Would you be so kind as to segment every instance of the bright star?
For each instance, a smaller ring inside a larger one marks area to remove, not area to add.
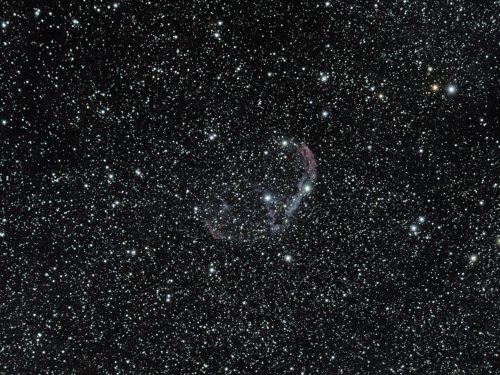
[[[455,85],[449,85],[446,90],[447,90],[448,94],[451,94],[449,95],[456,93],[457,88],[456,87]]]

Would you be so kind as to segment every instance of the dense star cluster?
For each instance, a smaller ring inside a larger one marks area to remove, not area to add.
[[[359,1],[259,2],[198,1],[186,2],[93,0],[41,2],[0,0],[0,263],[0,374],[497,374],[500,367],[500,43],[498,2]]]

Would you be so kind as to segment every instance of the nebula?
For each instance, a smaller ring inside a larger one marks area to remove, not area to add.
[[[260,146],[255,150],[241,153],[253,156],[246,159],[234,157],[226,160],[226,173],[219,174],[224,178],[211,182],[211,195],[203,208],[204,222],[211,236],[215,239],[224,239],[236,241],[249,241],[271,237],[286,230],[304,198],[309,192],[316,177],[317,164],[313,153],[307,145],[290,142],[274,142],[268,147]]]

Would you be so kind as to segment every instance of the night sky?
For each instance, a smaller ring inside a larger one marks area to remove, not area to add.
[[[0,374],[500,374],[500,3],[493,1],[304,1],[300,2],[170,1],[0,1]]]

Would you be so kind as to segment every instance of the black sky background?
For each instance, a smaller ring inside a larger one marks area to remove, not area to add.
[[[57,2],[1,1],[0,14],[0,159],[0,366],[5,374],[449,374],[495,374],[500,366],[499,313],[500,210],[499,60],[498,4],[456,1],[380,2],[140,2],[118,1]],[[221,172],[231,173],[235,157],[277,138],[306,143],[316,156],[318,178],[285,233],[250,243],[213,239],[195,209],[210,200],[211,186],[222,181]]]

